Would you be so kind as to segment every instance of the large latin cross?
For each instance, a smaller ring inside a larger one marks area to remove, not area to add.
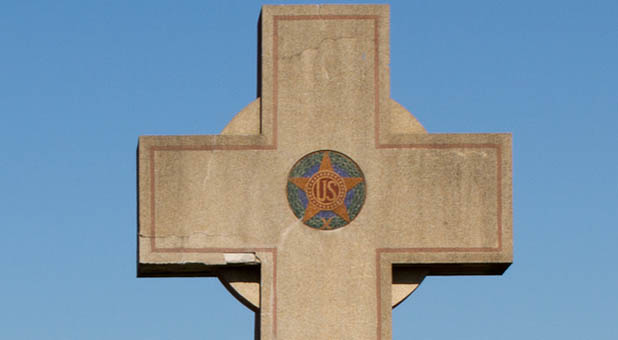
[[[323,5],[319,6],[264,6],[261,13],[259,98],[241,111],[220,135],[176,136],[142,136],[139,140],[139,233],[138,276],[219,276],[233,293],[258,312],[260,340],[331,339],[391,339],[391,307],[412,291],[425,275],[501,275],[512,261],[511,138],[509,134],[430,134],[404,109],[390,98],[389,59],[389,6],[365,5]]]

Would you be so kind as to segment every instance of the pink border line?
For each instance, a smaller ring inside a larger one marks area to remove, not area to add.
[[[472,144],[468,143],[456,144],[380,144],[380,90],[378,85],[380,81],[379,36],[379,15],[283,15],[273,17],[273,122],[272,129],[273,137],[272,144],[266,145],[204,145],[153,146],[149,148],[150,168],[150,181],[151,241],[151,252],[174,253],[214,253],[237,252],[270,252],[273,258],[273,334],[277,335],[277,248],[161,248],[156,246],[155,223],[155,182],[154,161],[155,151],[198,151],[221,150],[276,150],[278,146],[278,33],[278,20],[296,21],[303,20],[372,20],[374,25],[374,85],[375,89],[374,98],[374,119],[375,145],[377,149],[442,149],[465,148],[485,148],[494,149],[497,154],[497,196],[498,247],[463,248],[380,248],[376,249],[377,328],[377,339],[381,340],[382,323],[381,308],[381,275],[380,257],[382,253],[459,252],[498,252],[502,250],[502,149],[500,144]]]

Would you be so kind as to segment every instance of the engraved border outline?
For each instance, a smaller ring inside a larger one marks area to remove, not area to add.
[[[380,81],[379,36],[380,15],[273,15],[273,108],[272,117],[273,121],[272,130],[273,135],[272,144],[264,145],[213,145],[201,146],[197,145],[171,146],[152,146],[148,149],[150,161],[150,187],[151,251],[170,253],[176,252],[187,253],[255,252],[270,252],[273,256],[273,335],[277,335],[277,310],[276,306],[277,298],[276,290],[277,262],[276,257],[278,248],[157,248],[155,241],[155,188],[154,155],[155,151],[202,151],[225,150],[276,150],[278,146],[278,121],[277,117],[278,109],[278,24],[280,20],[373,20],[374,28],[374,134],[376,149],[395,149],[399,148],[418,149],[486,148],[494,149],[497,154],[497,221],[498,247],[466,248],[376,248],[377,330],[377,339],[380,340],[382,327],[381,274],[380,260],[383,253],[452,252],[500,252],[502,248],[503,229],[502,224],[502,146],[498,144],[384,144],[380,144],[380,89],[378,85]]]

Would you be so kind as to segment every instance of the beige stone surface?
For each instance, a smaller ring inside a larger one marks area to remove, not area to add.
[[[220,272],[219,277],[228,290],[250,309],[258,311],[260,303],[260,277],[248,268],[244,274],[242,268],[236,267]],[[258,97],[234,117],[221,133],[227,135],[255,135],[260,133],[260,101]],[[401,270],[394,273],[391,294],[391,303],[393,308],[403,302],[417,288],[424,278],[423,272],[413,272]],[[390,103],[391,133],[427,133],[423,127],[403,106],[391,99]]]
[[[233,119],[220,136],[141,136],[139,142],[139,208],[138,271],[140,276],[177,276],[206,275],[219,276],[227,287],[251,309],[259,305],[261,339],[391,339],[391,307],[407,295],[428,275],[461,275],[502,274],[512,261],[511,136],[507,134],[428,134],[408,112],[390,98],[389,63],[389,14],[387,5],[263,6],[261,25],[261,97],[249,105]],[[286,188],[289,170],[304,155],[323,149],[338,151],[353,159],[363,171],[367,190],[365,202],[359,214],[348,226],[326,232],[305,226],[292,212],[287,201]]]

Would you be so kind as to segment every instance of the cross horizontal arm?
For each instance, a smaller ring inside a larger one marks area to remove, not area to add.
[[[277,177],[272,175],[272,170],[278,163],[278,158],[262,136],[146,136],[139,139],[139,260],[144,273],[149,271],[148,266],[163,262],[168,266],[174,263],[199,263],[216,266],[227,264],[223,254],[236,253],[252,253],[271,250],[273,242],[278,235],[277,224],[267,212],[286,208],[284,198],[260,194],[281,183],[276,183]],[[215,275],[216,268],[186,268],[178,273],[183,275],[200,272],[207,275]],[[285,167],[277,167],[283,169],[280,177],[285,178]]]
[[[368,184],[377,199],[368,203],[379,218],[380,239],[377,252],[392,257],[392,263],[415,265],[448,263],[455,264],[452,274],[463,274],[469,269],[471,274],[477,274],[481,271],[492,273],[503,272],[512,260],[512,193],[511,134],[420,134],[390,136],[388,142],[378,146],[378,164],[391,164],[390,168],[378,166],[366,170],[377,174],[368,177]],[[491,264],[486,268],[480,268],[479,264]],[[450,274],[444,267],[441,274]]]

